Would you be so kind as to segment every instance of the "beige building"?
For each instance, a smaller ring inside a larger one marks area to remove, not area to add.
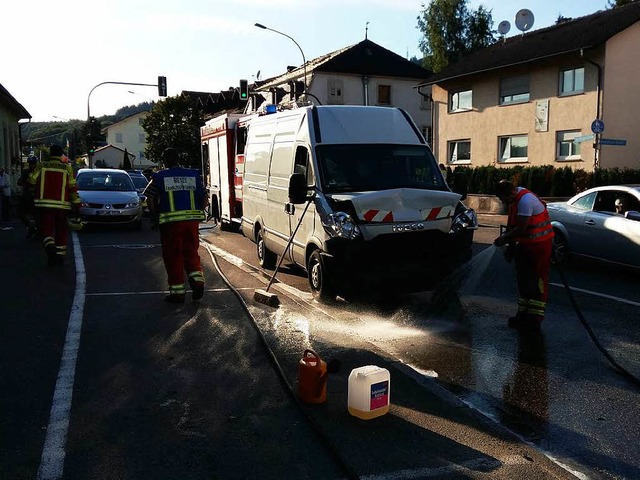
[[[640,51],[640,1],[573,20],[569,19],[550,27],[513,36],[466,57],[421,84],[419,90],[431,86],[434,112],[434,129],[433,150],[440,162],[451,166],[518,165],[531,166],[550,165],[590,170],[595,167],[640,169],[640,94],[640,63],[637,59]]]
[[[268,103],[286,104],[300,98],[304,100],[302,82],[306,82],[306,100],[316,104],[329,105],[358,105],[391,106],[402,108],[409,114],[429,141],[431,134],[431,103],[428,99],[428,88],[424,96],[420,95],[415,87],[417,83],[426,80],[431,72],[370,40],[366,39],[358,43],[335,51],[309,61],[299,67],[291,67],[286,74],[255,83],[255,92],[261,94]],[[254,107],[250,101],[246,111],[251,111]]]
[[[133,156],[131,161],[133,169],[137,169],[142,170],[146,168],[155,166],[157,165],[146,158],[144,152],[146,145],[146,134],[142,126],[143,121],[150,112],[141,112],[130,116],[105,128],[107,144],[115,147],[121,151],[127,150],[127,152]],[[120,155],[120,161],[122,161],[122,155]]]
[[[31,116],[25,108],[0,84],[0,167],[4,167],[7,172],[11,174],[12,187],[15,187],[16,175],[19,171],[21,159],[20,143],[19,120],[27,119],[31,119]]]

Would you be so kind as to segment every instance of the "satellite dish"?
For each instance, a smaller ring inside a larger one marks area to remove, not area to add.
[[[516,14],[515,20],[515,24],[518,29],[523,32],[528,31],[533,26],[534,22],[534,15],[530,10],[526,9],[520,9]]]
[[[498,31],[501,35],[505,35],[510,31],[511,25],[509,21],[505,20],[498,25]]]

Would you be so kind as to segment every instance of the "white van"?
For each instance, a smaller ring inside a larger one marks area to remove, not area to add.
[[[473,230],[477,228],[475,212],[461,204],[461,195],[450,191],[425,140],[407,113],[398,108],[365,106],[310,106],[259,116],[248,123],[244,170],[242,230],[245,236],[255,241],[260,264],[263,268],[274,269],[277,257],[306,269],[314,298],[322,301],[334,299],[336,295],[379,287],[413,291],[429,289],[456,267],[471,257]],[[289,248],[288,241],[294,230],[295,235]]]

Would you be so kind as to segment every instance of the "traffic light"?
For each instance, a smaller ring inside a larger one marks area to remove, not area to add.
[[[98,121],[95,117],[91,117],[90,120],[90,126],[89,130],[92,138],[96,139],[101,136],[100,135],[100,125]]]
[[[248,100],[248,81],[245,79],[241,79],[240,82],[240,100],[244,101]]]
[[[164,76],[158,76],[158,95],[162,97],[166,97],[167,95],[167,84],[166,77]]]

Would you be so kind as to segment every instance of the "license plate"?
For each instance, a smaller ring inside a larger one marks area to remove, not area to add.
[[[117,210],[97,210],[96,213],[96,215],[102,216],[109,215],[120,215],[121,213],[121,211]]]

